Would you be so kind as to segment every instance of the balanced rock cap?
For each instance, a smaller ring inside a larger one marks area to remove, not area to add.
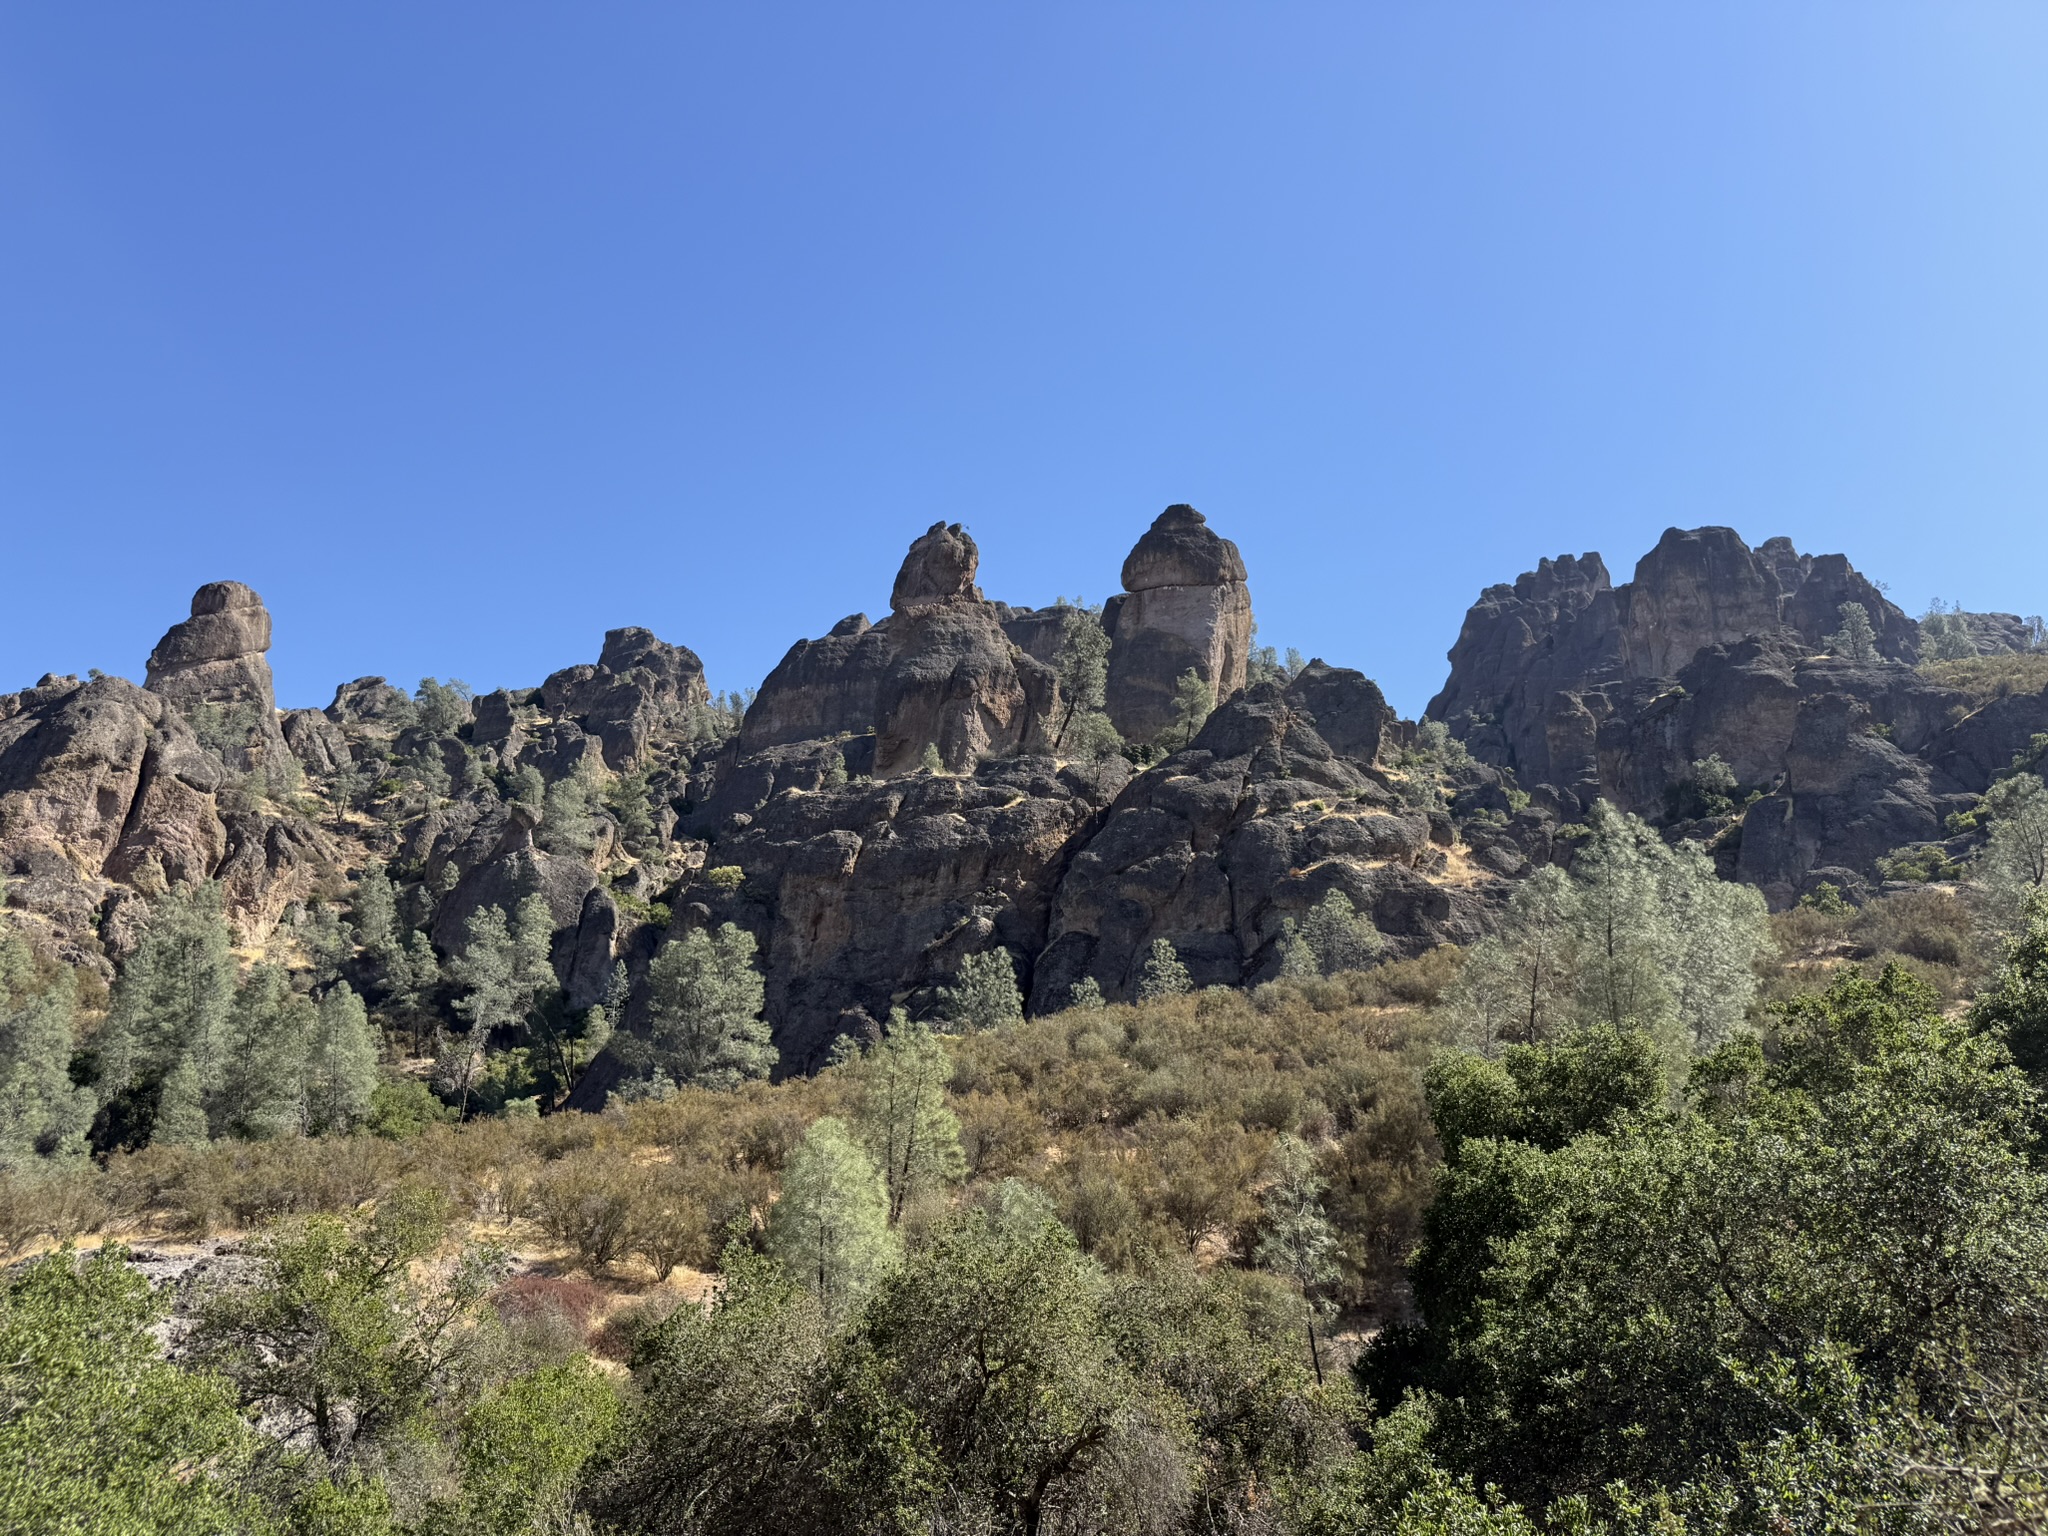
[[[1168,507],[1135,546],[1122,567],[1123,590],[1134,592],[1172,586],[1216,586],[1245,583],[1248,575],[1237,545],[1210,530],[1203,515],[1190,505],[1178,504]]]

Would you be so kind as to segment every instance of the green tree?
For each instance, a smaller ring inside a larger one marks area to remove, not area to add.
[[[936,744],[927,744],[921,756],[918,771],[930,776],[943,775],[946,771],[945,764]]]
[[[617,1392],[585,1355],[562,1364],[546,1366],[512,1378],[491,1390],[463,1415],[458,1438],[461,1489],[458,1520],[463,1536],[515,1536],[576,1531],[573,1506],[583,1469],[614,1429],[621,1409]]]
[[[1330,976],[1340,971],[1361,970],[1371,965],[1384,950],[1384,941],[1369,919],[1359,914],[1345,892],[1332,888],[1305,916],[1297,928],[1290,922],[1283,935],[1282,976]]]
[[[859,1306],[897,1249],[889,1225],[889,1197],[880,1170],[840,1120],[827,1116],[812,1123],[785,1165],[781,1195],[771,1211],[767,1236],[769,1250],[817,1295],[829,1316],[841,1320]]]
[[[858,1088],[854,1124],[858,1138],[882,1170],[888,1197],[889,1222],[899,1222],[908,1201],[920,1193],[958,1182],[967,1173],[958,1120],[946,1099],[953,1066],[944,1046],[924,1024],[911,1022],[901,1010],[895,1010],[886,1036],[844,1066]]]
[[[547,786],[543,799],[543,811],[538,840],[546,852],[577,857],[587,856],[595,849],[598,839],[598,829],[593,813],[593,803],[598,793],[593,770],[585,763]]]
[[[378,1066],[379,1044],[361,999],[345,984],[338,984],[328,990],[319,1005],[304,1070],[304,1098],[307,1129],[315,1134],[347,1133],[367,1117],[379,1078]]]
[[[1023,1000],[1016,981],[1015,964],[1008,950],[1000,947],[968,956],[962,964],[955,984],[942,990],[941,1015],[958,1030],[990,1030],[1023,1019]]]
[[[29,1171],[74,1161],[85,1153],[85,1134],[95,1110],[91,1092],[72,1083],[69,1070],[74,1048],[76,977],[67,967],[44,975],[27,943],[10,928],[0,926],[0,1173]]]
[[[761,1017],[765,996],[763,981],[754,964],[756,940],[736,925],[726,922],[713,933],[695,930],[665,944],[648,969],[648,1034],[645,1041],[622,1042],[631,1063],[648,1075],[657,1070],[679,1085],[729,1089],[746,1080],[766,1076],[777,1060],[768,1025]]]
[[[1179,677],[1176,684],[1173,719],[1165,734],[1165,742],[1169,750],[1179,750],[1191,744],[1216,705],[1213,687],[1191,667]]]
[[[1090,975],[1072,984],[1069,990],[1067,1007],[1072,1009],[1099,1010],[1105,1006],[1105,999],[1100,984]]]
[[[165,1361],[156,1335],[169,1301],[154,1295],[121,1246],[110,1244],[86,1260],[65,1251],[0,1275],[0,1530],[54,1536],[255,1536],[274,1529],[250,1491],[259,1444],[226,1383],[209,1373],[181,1370]]]
[[[237,987],[226,1029],[226,1043],[218,1084],[204,1102],[210,1135],[262,1139],[298,1134],[305,1127],[307,1051],[315,1032],[316,1010],[311,1001],[293,990],[289,975],[279,966],[260,964],[251,968]]]
[[[1325,1288],[1338,1277],[1338,1236],[1323,1207],[1322,1197],[1327,1185],[1308,1146],[1295,1136],[1283,1136],[1275,1146],[1271,1179],[1263,1199],[1264,1212],[1261,1235],[1255,1255],[1258,1264],[1289,1279],[1300,1292],[1306,1307],[1306,1326],[1311,1359],[1318,1384],[1324,1379],[1315,1325]]]
[[[2048,1383],[2048,1180],[2032,1165],[2036,1098],[1997,1040],[1944,1017],[1936,994],[1895,966],[1876,979],[1848,971],[1823,998],[1803,998],[1782,1010],[1770,1047],[1739,1037],[1695,1066],[1690,1109],[1668,1114],[1654,1083],[1654,1054],[1589,1032],[1576,1060],[1553,1050],[1490,1065],[1468,1057],[1436,1074],[1430,1097],[1447,1161],[1413,1273],[1422,1331],[1392,1330],[1374,1349],[1366,1374],[1384,1402],[1406,1387],[1430,1392],[1437,1417],[1431,1444],[1447,1465],[1534,1507],[1623,1480],[1640,1489],[1677,1489],[1813,1431],[1838,1455],[1854,1450],[1855,1420],[1906,1409],[1931,1444],[1973,1445],[2019,1415],[2038,1415]]]
[[[452,679],[444,683],[430,676],[421,680],[414,699],[417,722],[422,729],[436,736],[453,736],[469,723],[472,717],[472,689],[460,680]]]
[[[1840,628],[1823,639],[1831,653],[1853,661],[1866,662],[1877,659],[1876,635],[1867,609],[1863,604],[1852,601],[1838,605]]]
[[[399,922],[396,890],[382,862],[370,862],[356,882],[351,894],[350,919],[357,940],[387,986],[392,985],[391,974],[403,960],[404,935]]]
[[[1579,908],[1577,885],[1557,866],[1542,866],[1515,888],[1498,932],[1469,948],[1445,1003],[1458,1042],[1490,1056],[1511,1041],[1531,1044],[1550,1038],[1568,1023],[1573,1013]]]
[[[2018,937],[2010,944],[1996,973],[1977,995],[1969,1015],[1973,1027],[2003,1040],[2018,1067],[2030,1074],[2038,1089],[2048,1090],[2048,895],[2035,895],[2029,903],[2025,923]]]
[[[1192,989],[1191,976],[1171,941],[1162,937],[1153,941],[1140,977],[1137,995],[1140,1002],[1185,994]]]
[[[1991,820],[1991,833],[1971,875],[1994,929],[2009,934],[2019,930],[2031,898],[2048,887],[2048,786],[2037,773],[2022,770],[1998,782],[1984,798],[1981,809]]]
[[[825,1519],[807,1526],[790,1518],[791,1505],[804,1510],[807,1498],[832,1495],[798,1456],[817,1382],[824,1371],[828,1321],[817,1295],[782,1265],[735,1242],[720,1263],[722,1283],[707,1307],[682,1306],[643,1339],[634,1362],[639,1389],[594,1481],[589,1502],[608,1528],[648,1536],[679,1532],[834,1529]],[[879,1420],[869,1432],[881,1438],[890,1426]]]
[[[1060,715],[1052,746],[1057,755],[1075,747],[1099,745],[1100,728],[1084,721],[1098,720],[1107,725],[1104,714],[1110,642],[1102,623],[1102,608],[1077,599],[1072,605],[1061,599],[1057,605],[1061,619],[1061,632],[1054,665],[1059,679]],[[1072,755],[1092,755],[1075,751]]]
[[[325,1215],[288,1222],[256,1244],[257,1274],[254,1284],[221,1286],[203,1296],[190,1342],[196,1358],[234,1382],[245,1403],[267,1416],[284,1436],[307,1435],[331,1467],[349,1469],[371,1451],[426,1431],[436,1410],[459,1406],[478,1381],[477,1365],[488,1338],[474,1326],[503,1271],[495,1254],[468,1248],[452,1266],[431,1273],[416,1269],[417,1262],[436,1252],[447,1233],[447,1211],[435,1196],[404,1188],[381,1202],[373,1216],[352,1225]]]
[[[113,988],[107,1021],[99,1036],[99,1095],[110,1108],[110,1134],[117,1144],[139,1145],[150,1138],[168,1077],[182,1065],[177,1097],[182,1137],[192,1134],[192,1111],[198,1111],[204,1138],[204,1100],[219,1089],[226,1063],[227,1025],[235,993],[235,967],[218,886],[208,883],[174,889],[158,902],[135,952],[125,962]]]

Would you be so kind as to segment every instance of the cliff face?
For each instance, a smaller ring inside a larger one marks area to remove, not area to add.
[[[1451,675],[1426,714],[1447,724],[1475,756],[1557,796],[1563,815],[1576,817],[1598,797],[1651,817],[1666,817],[1697,760],[1719,755],[1745,790],[1765,793],[1722,846],[1740,852],[1728,868],[1782,906],[1827,878],[1855,889],[1877,879],[1877,860],[1905,845],[1943,840],[1945,821],[2005,767],[2024,728],[2048,729],[2048,699],[2002,700],[1988,718],[1962,694],[1930,682],[1918,670],[1920,628],[1839,555],[1805,556],[1780,537],[1751,550],[1730,528],[1669,529],[1626,585],[1611,587],[1599,555],[1565,556],[1481,595],[1450,654]],[[1846,604],[1861,604],[1871,625],[1872,656],[1832,655]],[[2024,632],[2009,616],[1970,616],[1987,649]]]

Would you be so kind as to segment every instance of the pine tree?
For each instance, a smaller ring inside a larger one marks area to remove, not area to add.
[[[1282,1136],[1273,1151],[1273,1178],[1263,1198],[1264,1218],[1255,1257],[1257,1264],[1294,1282],[1306,1304],[1308,1342],[1318,1383],[1324,1381],[1314,1321],[1325,1306],[1321,1290],[1338,1277],[1336,1231],[1323,1209],[1322,1196],[1326,1187],[1311,1149],[1297,1137]]]
[[[767,1024],[761,1017],[765,997],[763,981],[754,964],[756,940],[732,923],[723,924],[713,935],[697,929],[665,944],[648,969],[648,1037],[625,1048],[630,1060],[648,1074],[658,1069],[679,1085],[729,1089],[746,1080],[766,1076],[778,1057]]]
[[[597,831],[592,814],[592,802],[595,797],[594,777],[587,765],[579,765],[576,771],[547,786],[543,799],[542,821],[537,839],[544,850],[550,853],[577,856],[588,855],[597,845]]]
[[[100,1096],[103,1104],[133,1090],[135,1114],[127,1129],[132,1143],[149,1137],[150,1103],[172,1103],[182,1118],[177,1133],[181,1140],[193,1140],[192,1114],[198,1115],[197,1139],[206,1138],[204,1100],[219,1090],[225,1065],[228,1018],[235,994],[235,967],[218,887],[210,883],[174,889],[158,902],[140,942],[117,978],[100,1041]],[[184,1068],[175,1098],[164,1089],[172,1072]]]
[[[1191,976],[1171,941],[1162,937],[1154,940],[1142,971],[1137,993],[1140,1002],[1184,994],[1192,989]]]
[[[220,1086],[208,1099],[208,1118],[214,1136],[268,1139],[300,1133],[305,1123],[304,1078],[308,1045],[314,1031],[316,1010],[309,1000],[293,991],[289,975],[275,965],[255,965],[237,987],[228,1025],[228,1044]]]
[[[2037,893],[2029,900],[2019,936],[2007,949],[2003,962],[1989,984],[1980,990],[1969,1015],[1973,1029],[1995,1034],[2004,1040],[2016,1064],[2031,1075],[2038,1089],[2048,1087],[2048,894]]]
[[[942,1016],[958,1029],[976,1031],[992,1029],[1023,1018],[1022,998],[1017,985],[1013,959],[1007,949],[999,948],[968,957],[962,964],[956,984],[943,990]]]
[[[1972,879],[1994,931],[2015,935],[2023,926],[2030,898],[2048,887],[2048,786],[2037,773],[2020,771],[1996,783],[1981,804],[1991,823],[1991,834],[1972,871]]]
[[[830,1316],[839,1320],[851,1314],[896,1253],[884,1180],[874,1163],[837,1118],[825,1117],[813,1123],[786,1161],[780,1197],[772,1208],[767,1235],[769,1250],[817,1296]]]
[[[1099,1010],[1105,1007],[1105,999],[1100,985],[1094,977],[1088,976],[1072,984],[1069,990],[1067,1007],[1071,1009],[1090,1010]]]
[[[396,890],[383,863],[373,862],[367,866],[352,891],[350,917],[356,939],[389,987],[391,970],[403,955],[403,940],[398,923]]]
[[[1053,743],[1055,754],[1067,751],[1071,735],[1078,739],[1087,732],[1075,732],[1076,725],[1087,716],[1101,717],[1105,702],[1110,641],[1101,621],[1101,607],[1079,600],[1069,605],[1063,598],[1058,605],[1061,616],[1061,634],[1055,658],[1061,712]]]
[[[362,1001],[346,984],[337,984],[321,1000],[305,1064],[304,1095],[307,1129],[313,1134],[343,1134],[353,1129],[368,1113],[378,1081],[379,1046]]]
[[[0,927],[0,1174],[74,1160],[84,1154],[84,1134],[95,1110],[90,1090],[74,1086],[68,1074],[74,1047],[75,975],[68,968],[47,979],[39,977],[29,945],[9,928]]]
[[[1179,750],[1190,744],[1215,708],[1214,688],[1194,669],[1189,667],[1179,678],[1176,685],[1173,721],[1165,735],[1171,750]]]
[[[890,1223],[899,1222],[906,1204],[915,1194],[960,1181],[966,1171],[958,1121],[946,1100],[953,1064],[943,1045],[926,1025],[912,1022],[900,1009],[894,1011],[885,1037],[845,1066],[857,1086],[856,1128],[859,1139],[880,1166],[888,1193]]]
[[[1673,1008],[1664,961],[1675,945],[1656,867],[1664,845],[1645,825],[1600,800],[1589,818],[1593,831],[1575,867],[1578,908],[1578,985],[1582,1017],[1617,1029],[1635,1025],[1660,1036]]]
[[[1838,612],[1841,628],[1823,639],[1831,653],[1857,662],[1867,662],[1877,658],[1876,635],[1867,609],[1862,603],[1851,601],[1839,605]]]
[[[1291,977],[1324,976],[1369,967],[1384,949],[1384,941],[1368,919],[1359,915],[1346,893],[1332,888],[1305,916],[1297,928],[1290,920],[1284,930],[1281,975]]]
[[[492,905],[475,911],[465,923],[465,946],[451,961],[448,968],[454,979],[467,990],[456,1004],[456,1011],[468,1020],[479,1039],[493,1030],[519,1023],[532,999],[522,987],[522,961],[503,910]]]
[[[920,759],[919,771],[929,776],[937,776],[946,773],[945,765],[936,744],[927,744]]]

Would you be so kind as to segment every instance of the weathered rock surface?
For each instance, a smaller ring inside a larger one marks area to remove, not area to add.
[[[1239,985],[1277,972],[1283,920],[1300,915],[1338,888],[1404,953],[1446,941],[1468,941],[1485,932],[1488,892],[1434,884],[1427,876],[1443,867],[1428,816],[1402,809],[1364,761],[1341,758],[1314,729],[1307,700],[1331,689],[1326,670],[1302,689],[1256,684],[1215,713],[1189,748],[1133,780],[1118,798],[1103,825],[1075,854],[1057,893],[1045,948],[1033,967],[1032,1008],[1039,1012],[1062,1007],[1073,984],[1092,976],[1111,999],[1131,998],[1155,938],[1173,942],[1196,984]]]
[[[1192,669],[1222,701],[1245,685],[1252,627],[1252,611],[1245,567],[1236,545],[1208,528],[1201,512],[1179,503],[1163,512],[1126,558],[1122,573],[1125,592],[1105,605],[1105,625],[1112,635],[1106,710],[1112,722],[1128,741],[1150,743],[1175,720],[1175,694],[1182,675]]]
[[[224,581],[201,586],[192,599],[190,617],[170,628],[148,658],[145,688],[173,703],[197,727],[205,745],[218,751],[230,766],[244,771],[283,757],[286,749],[277,719],[273,682],[266,656],[271,640],[272,621],[259,596],[242,582]]]
[[[1839,555],[1801,556],[1785,538],[1749,550],[1730,529],[1669,530],[1626,586],[1611,589],[1597,554],[1545,562],[1510,586],[1490,587],[1470,612],[1452,655],[1451,678],[1430,708],[1482,761],[1511,771],[1523,788],[1549,788],[1571,816],[1599,797],[1653,819],[1674,813],[1695,761],[1718,755],[1746,791],[1764,794],[1723,846],[1730,869],[1783,906],[1825,878],[1878,879],[1877,861],[1905,845],[1941,839],[1945,818],[1983,790],[2048,719],[2048,699],[2017,695],[1974,710],[1968,697],[1931,681],[1911,664],[1922,649],[1918,628]],[[1877,657],[1862,662],[1827,654],[1844,603],[1862,603],[1874,628]]]
[[[1058,685],[1052,669],[1023,650],[1004,629],[1012,609],[985,600],[975,583],[979,550],[963,527],[939,523],[913,542],[893,586],[890,615],[871,627],[863,615],[850,616],[823,639],[798,642],[762,686],[744,721],[734,752],[741,758],[790,742],[874,734],[872,773],[888,777],[913,771],[934,746],[948,771],[965,771],[983,759],[1045,750],[1045,726],[1055,709]]]

